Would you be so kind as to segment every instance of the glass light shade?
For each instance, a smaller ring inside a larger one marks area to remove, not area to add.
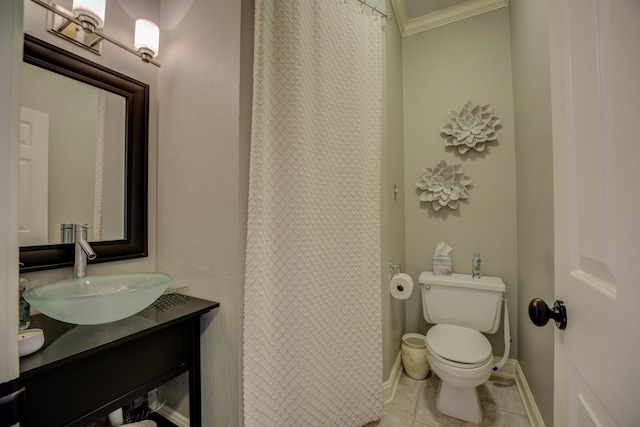
[[[102,28],[104,25],[106,4],[106,0],[73,0],[73,4],[72,8],[74,17],[81,19],[87,19],[94,24],[96,28]]]
[[[135,33],[134,46],[136,50],[148,53],[153,57],[157,57],[159,50],[159,28],[154,22],[144,19],[137,19],[135,25]]]

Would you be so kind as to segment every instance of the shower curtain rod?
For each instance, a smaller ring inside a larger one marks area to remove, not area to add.
[[[377,7],[372,6],[367,3],[366,0],[357,0],[361,5],[370,8],[373,12],[377,13],[383,17],[387,20],[390,21],[393,19],[392,16],[386,14],[377,9]]]

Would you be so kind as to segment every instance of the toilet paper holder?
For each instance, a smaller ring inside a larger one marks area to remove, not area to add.
[[[399,272],[403,272],[400,264],[395,264],[392,260],[389,264],[389,270],[391,274],[392,272],[393,274],[394,270],[398,270]]]
[[[402,273],[402,268],[400,264],[395,264],[392,260],[389,264],[389,270],[391,275],[393,275],[394,270],[397,270]],[[403,291],[404,289],[402,285],[398,285],[397,288],[399,291]]]

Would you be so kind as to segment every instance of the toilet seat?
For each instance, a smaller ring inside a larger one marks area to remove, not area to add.
[[[472,329],[454,325],[438,324],[428,330],[425,341],[427,349],[432,355],[443,363],[456,367],[464,369],[470,369],[479,367],[488,363],[493,357],[491,345],[486,337],[481,333]]]

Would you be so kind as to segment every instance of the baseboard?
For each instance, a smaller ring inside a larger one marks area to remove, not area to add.
[[[544,427],[544,423],[541,416],[534,399],[523,372],[517,360],[513,359],[508,359],[504,366],[499,370],[493,373],[493,375],[501,377],[515,379],[517,388],[524,406],[527,416],[532,427]],[[501,359],[495,356],[494,355],[494,360],[496,363]]]
[[[402,374],[402,369],[401,352],[399,352],[395,362],[390,373],[388,381],[383,382],[382,386],[383,392],[383,403],[386,404],[391,403],[394,397],[396,389]]]
[[[180,413],[166,406],[161,407],[157,412],[163,417],[167,420],[174,424],[178,427],[190,427],[190,420],[186,417]]]
[[[507,359],[503,367],[498,370],[493,372],[492,375],[500,377],[515,379],[516,375],[516,370],[517,360],[513,359]],[[494,363],[497,364],[502,358],[494,355]]]
[[[515,377],[517,386],[530,423],[532,427],[544,427],[545,425],[534,399],[523,372],[518,362],[516,360],[516,366]]]

